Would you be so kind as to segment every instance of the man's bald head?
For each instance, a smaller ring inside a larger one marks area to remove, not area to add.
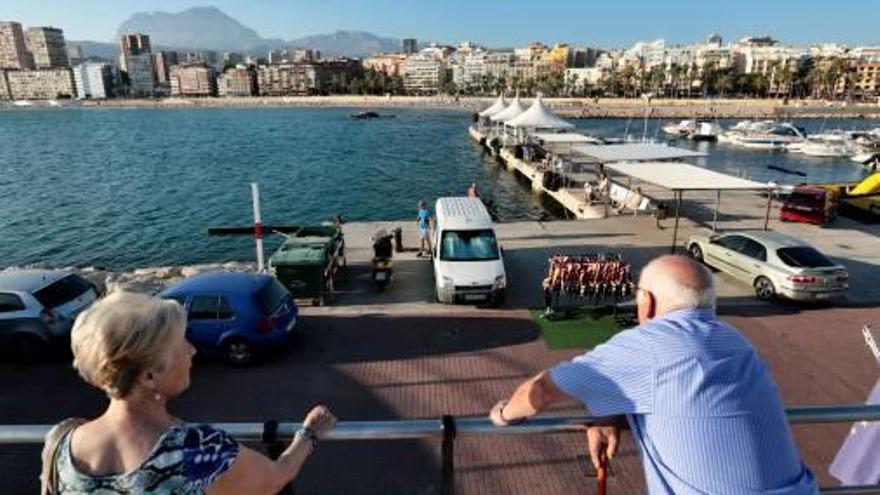
[[[714,309],[716,300],[713,277],[708,269],[704,266],[687,257],[672,255],[664,255],[653,260],[642,270],[639,282],[640,288],[648,291],[654,296],[657,316],[674,310],[704,308]]]

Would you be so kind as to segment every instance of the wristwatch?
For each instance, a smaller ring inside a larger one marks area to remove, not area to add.
[[[295,438],[302,438],[307,440],[311,443],[313,450],[317,447],[318,438],[314,431],[308,427],[302,426],[297,430],[295,434]]]

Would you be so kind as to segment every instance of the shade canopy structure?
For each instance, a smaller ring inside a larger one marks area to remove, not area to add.
[[[517,95],[508,107],[501,111],[490,117],[490,120],[503,123],[516,117],[525,112],[525,110],[520,101]]]
[[[586,157],[598,163],[655,161],[660,160],[675,160],[694,157],[706,157],[706,153],[699,152],[657,143],[626,143],[624,144],[592,145],[578,145],[572,147],[572,153]]]
[[[745,179],[710,170],[702,167],[680,162],[627,162],[606,164],[605,168],[671,190],[676,191],[753,190],[763,190],[769,188],[768,184]]]
[[[722,191],[740,190],[767,191],[768,200],[764,224],[764,230],[768,228],[770,211],[772,204],[772,185],[740,178],[681,162],[624,162],[605,164],[606,169],[673,191],[675,199],[675,217],[671,252],[675,252],[676,247],[683,191],[716,191],[716,201],[712,226],[712,231],[716,230],[718,214]]]
[[[499,95],[498,99],[489,107],[478,114],[482,117],[490,117],[506,109],[508,105],[506,100],[503,95]]]
[[[571,123],[556,116],[543,102],[542,98],[538,96],[530,107],[526,111],[515,117],[504,121],[506,125],[516,128],[537,129],[569,129],[575,127]]]
[[[560,133],[544,132],[542,133],[531,133],[530,136],[546,144],[602,144],[601,140],[597,138],[577,133]]]

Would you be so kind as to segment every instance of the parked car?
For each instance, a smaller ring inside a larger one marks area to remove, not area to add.
[[[809,301],[833,299],[843,296],[849,288],[849,276],[846,268],[831,261],[812,246],[791,236],[769,231],[743,231],[720,235],[691,237],[686,244],[690,255],[695,259],[753,285],[757,299],[772,300],[779,296],[795,300]]]
[[[229,363],[239,366],[250,365],[258,354],[276,349],[284,343],[295,328],[298,317],[298,309],[289,291],[274,277],[261,274],[214,272],[197,275],[187,279],[161,292],[160,297],[178,301],[186,309],[188,317],[186,333],[187,338],[200,353],[222,356]]]
[[[75,317],[98,299],[98,291],[92,283],[77,274],[63,270],[45,270],[27,269],[0,272],[0,345],[14,357],[23,360],[34,360],[44,357],[53,345],[68,339]]]
[[[786,199],[780,211],[780,220],[824,225],[835,218],[837,210],[836,194],[831,191],[822,188],[805,186],[797,186]]]

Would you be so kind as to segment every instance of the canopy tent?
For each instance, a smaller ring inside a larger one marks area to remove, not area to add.
[[[525,111],[520,101],[518,96],[516,96],[509,106],[503,110],[490,117],[491,121],[502,123],[517,117]]]
[[[633,162],[679,159],[694,157],[706,157],[706,153],[689,150],[656,143],[626,143],[624,144],[594,145],[580,145],[572,147],[572,154],[588,157],[598,163],[619,162]]]
[[[539,95],[527,110],[516,117],[505,121],[505,125],[516,128],[537,129],[569,129],[574,127],[574,125],[558,117],[543,103],[542,99]]]
[[[479,116],[488,118],[506,109],[508,105],[506,100],[503,95],[499,95],[498,99],[489,107],[481,112],[479,112]]]
[[[689,164],[680,162],[626,162],[605,164],[605,168],[661,187],[673,191],[675,198],[675,220],[672,244],[673,253],[676,246],[683,191],[716,191],[716,202],[713,219],[712,230],[716,230],[718,213],[722,190],[764,190],[768,191],[768,200],[764,226],[765,231],[768,227],[770,210],[772,205],[772,196],[769,192],[774,187],[769,184],[743,179]]]

